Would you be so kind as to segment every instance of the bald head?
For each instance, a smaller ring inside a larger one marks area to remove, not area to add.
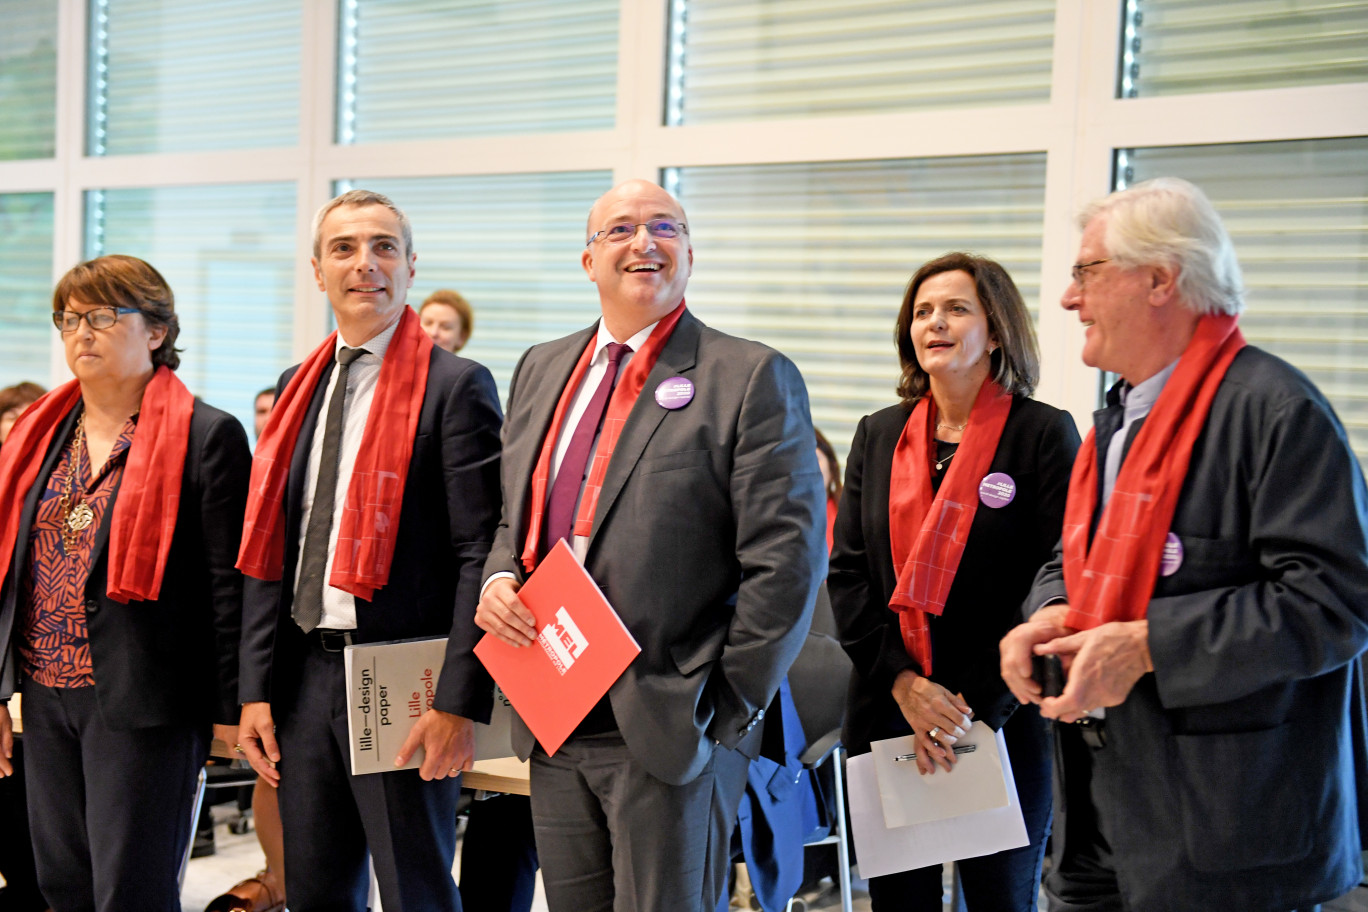
[[[594,233],[604,227],[601,223],[601,216],[605,204],[622,197],[643,198],[655,197],[666,202],[672,208],[681,221],[687,222],[687,216],[678,200],[656,183],[642,179],[631,179],[616,186],[598,198],[591,208],[587,219],[585,239],[587,243]]]

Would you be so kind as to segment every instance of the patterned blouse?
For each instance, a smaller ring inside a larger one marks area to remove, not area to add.
[[[120,433],[108,459],[98,475],[93,478],[86,445],[76,454],[72,506],[83,503],[91,508],[95,520],[69,536],[74,546],[67,552],[62,533],[66,518],[60,505],[73,471],[73,447],[69,438],[41,496],[30,533],[28,570],[24,592],[25,613],[19,647],[26,677],[44,686],[66,688],[92,686],[94,682],[86,619],[86,587],[93,564],[95,536],[109,514],[113,495],[122,475],[136,423],[131,417]]]

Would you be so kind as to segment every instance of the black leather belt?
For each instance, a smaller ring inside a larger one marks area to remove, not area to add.
[[[353,644],[354,630],[341,630],[316,628],[313,632],[320,647],[325,651],[339,653],[347,646]]]
[[[1074,723],[1081,735],[1084,742],[1094,750],[1099,750],[1106,746],[1105,719],[1088,716],[1078,720]]]

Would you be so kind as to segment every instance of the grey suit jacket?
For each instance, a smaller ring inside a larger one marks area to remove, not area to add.
[[[643,650],[608,692],[613,711],[629,751],[655,776],[674,785],[689,781],[701,772],[717,743],[755,755],[760,738],[750,736],[803,643],[826,562],[824,532],[825,505],[805,387],[796,366],[772,349],[711,330],[685,311],[627,420],[606,475],[588,545],[586,567]],[[503,516],[485,571],[524,574],[519,559],[526,536],[532,474],[554,409],[577,360],[597,326],[527,351],[514,372],[504,429]],[[661,382],[678,375],[692,380],[696,393],[685,407],[671,411],[657,405],[652,394]],[[519,719],[514,727],[514,747],[524,759],[532,751],[533,737]]]
[[[1155,672],[1143,676],[1122,705],[1107,710],[1107,746],[1094,754],[1092,794],[1129,908],[1148,910],[1208,909],[1287,910],[1341,896],[1360,880],[1359,791],[1362,787],[1364,712],[1358,655],[1368,643],[1368,490],[1343,428],[1320,392],[1299,371],[1265,352],[1248,346],[1238,355],[1217,391],[1203,432],[1195,444],[1171,530],[1181,541],[1185,557],[1174,575],[1158,578],[1148,610],[1149,641]],[[1066,595],[1059,552],[1038,574],[1026,611]],[[1068,808],[1056,828],[1056,850],[1069,851]]]

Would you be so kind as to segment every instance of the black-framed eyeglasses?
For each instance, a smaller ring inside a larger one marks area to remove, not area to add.
[[[79,327],[83,318],[93,330],[103,330],[113,326],[119,317],[128,314],[140,313],[140,309],[127,307],[97,306],[86,312],[71,311],[67,310],[52,312],[53,325],[63,334],[75,332]]]
[[[1081,288],[1084,287],[1087,273],[1084,271],[1090,268],[1111,261],[1111,258],[1104,258],[1086,263],[1077,263],[1072,266],[1071,271],[1072,280]]]
[[[666,218],[657,218],[644,223],[618,223],[595,232],[586,243],[586,247],[598,240],[603,239],[611,243],[622,243],[635,237],[638,228],[644,225],[651,236],[660,239],[673,239],[687,232],[687,226],[682,221]]]

